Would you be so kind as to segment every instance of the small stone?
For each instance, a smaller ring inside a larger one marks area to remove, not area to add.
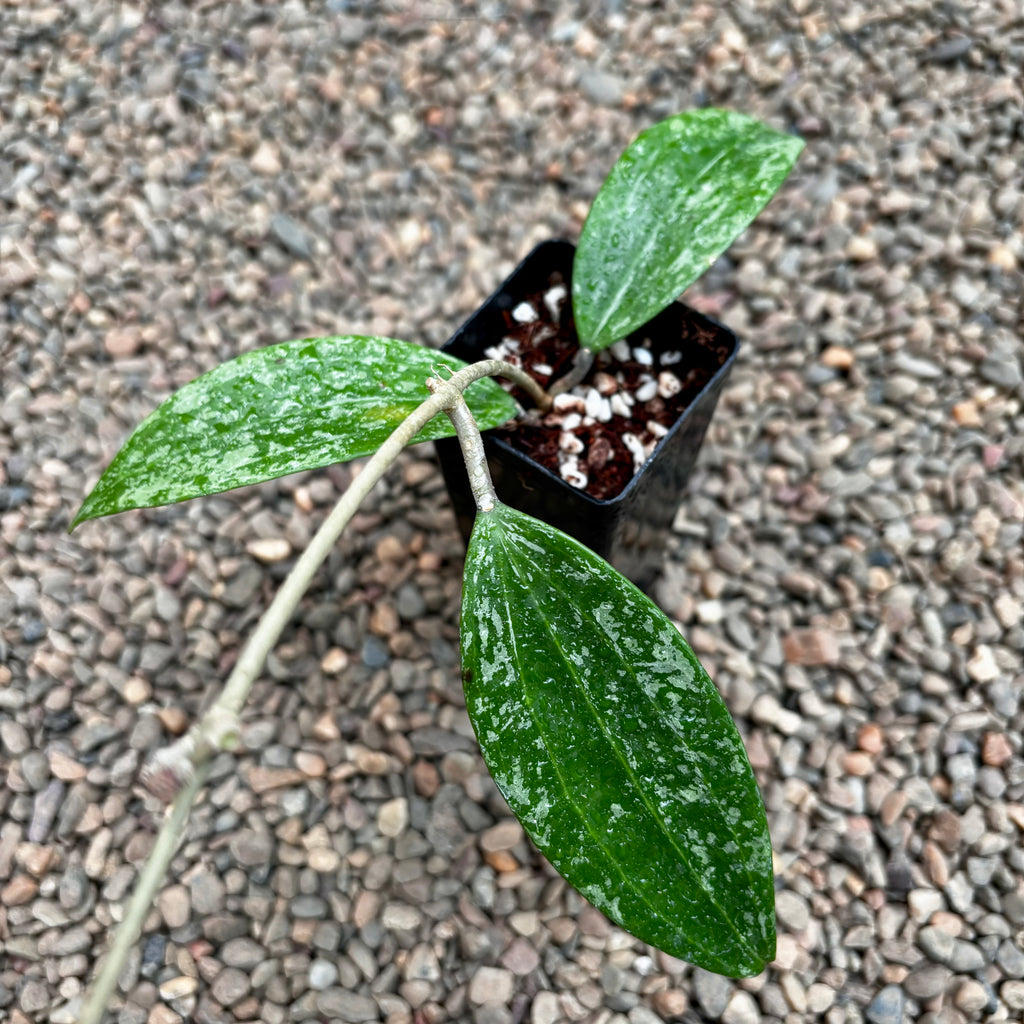
[[[955,422],[960,426],[974,428],[978,428],[984,424],[976,403],[971,400],[965,400],[953,405],[952,410],[952,414]]]
[[[1012,248],[1004,243],[998,243],[989,251],[988,258],[989,264],[1006,273],[1011,273],[1017,269],[1017,258]]]
[[[1013,755],[1013,747],[1008,737],[1004,733],[986,732],[982,740],[981,755],[983,763],[992,767],[1002,767]]]
[[[504,1004],[511,1000],[515,986],[514,975],[510,970],[491,967],[479,967],[470,980],[468,993],[470,1002],[476,1005],[481,1005],[494,1002]]]
[[[249,770],[246,778],[249,785],[255,793],[263,793],[286,787],[296,786],[306,782],[306,777],[302,771],[294,769],[254,767]]]
[[[972,979],[967,981],[956,989],[956,993],[953,997],[953,1001],[957,1009],[971,1016],[978,1014],[988,1006],[988,994],[985,990],[985,986]]]
[[[847,244],[846,251],[847,257],[856,262],[865,262],[876,258],[879,253],[878,243],[868,235],[853,235]]]
[[[1011,980],[1003,982],[999,990],[1000,997],[1008,1009],[1015,1010],[1024,1010],[1024,981]]]
[[[931,999],[943,993],[953,973],[948,968],[939,964],[932,964],[913,969],[903,982],[903,988],[907,994],[917,999]]]
[[[808,987],[806,995],[807,1009],[812,1014],[823,1014],[834,1004],[837,994],[835,989],[823,983],[815,982]]]
[[[501,965],[519,976],[525,976],[531,973],[539,966],[540,958],[538,953],[532,944],[521,938],[517,938],[510,944],[501,957]]]
[[[668,989],[654,994],[651,1001],[655,1012],[664,1019],[669,1019],[681,1017],[685,1014],[689,1004],[688,998],[685,992],[679,989]]]
[[[197,914],[204,916],[215,913],[223,909],[226,892],[226,888],[220,877],[212,872],[203,870],[192,876],[189,882],[191,906]]]
[[[321,668],[325,673],[334,675],[342,671],[349,665],[350,661],[348,653],[343,649],[339,647],[333,647],[327,651],[321,660]]]
[[[295,767],[305,775],[312,778],[320,778],[326,773],[327,764],[323,757],[317,753],[305,751],[297,751],[294,756]]]
[[[441,976],[441,969],[438,959],[431,946],[425,943],[420,943],[411,950],[403,971],[406,980],[415,980],[433,982],[440,980]]]
[[[166,1001],[171,1002],[193,995],[198,990],[198,979],[186,975],[182,975],[170,979],[162,983],[159,987],[160,997]]]
[[[802,932],[807,928],[810,920],[810,908],[805,899],[796,893],[789,890],[783,890],[776,895],[776,912],[779,920],[790,932]]]
[[[756,1002],[751,994],[742,990],[733,993],[726,1008],[721,1017],[722,1024],[758,1024],[761,1018]]]
[[[855,359],[852,350],[841,346],[831,345],[821,352],[820,361],[826,367],[842,371],[847,371],[853,366]]]
[[[104,338],[104,349],[108,355],[115,359],[132,357],[139,350],[141,343],[141,337],[137,331],[129,329],[116,328],[107,332]]]
[[[981,683],[991,682],[999,676],[1000,671],[992,650],[987,644],[979,644],[976,648],[974,654],[968,661],[966,667],[968,675],[975,681]]]
[[[871,1024],[904,1024],[904,1011],[905,999],[902,989],[896,984],[884,986],[874,997],[864,1012],[866,1017]]]
[[[273,235],[288,252],[301,259],[308,259],[313,255],[309,239],[305,231],[289,215],[278,213],[271,219],[270,228]]]
[[[379,1008],[373,998],[339,987],[333,987],[320,992],[316,999],[316,1007],[324,1016],[336,1018],[348,1024],[363,1024],[367,1022],[380,1020]]]
[[[133,676],[126,681],[122,690],[122,696],[127,703],[133,706],[138,706],[151,698],[152,694],[152,689],[147,680],[137,676]]]
[[[0,890],[0,905],[7,907],[19,906],[33,900],[39,891],[39,884],[35,879],[26,874],[18,874]]]
[[[55,750],[50,752],[49,763],[51,774],[56,778],[66,782],[75,782],[83,780],[87,773],[87,768],[71,757],[60,751]]]
[[[233,1006],[247,996],[251,990],[250,976],[244,971],[231,967],[227,967],[215,977],[211,987],[211,993],[214,999],[223,1006]]]
[[[229,940],[221,947],[220,958],[223,963],[229,967],[237,968],[250,971],[257,966],[267,958],[267,952],[257,941],[245,936],[239,936]]]
[[[161,891],[157,897],[156,904],[166,925],[170,928],[178,928],[184,926],[189,920],[191,909],[189,890],[184,885],[178,884],[169,887]]]
[[[255,173],[265,176],[271,176],[279,174],[282,168],[278,147],[267,140],[262,140],[250,158],[249,166]]]
[[[157,712],[157,716],[163,727],[169,733],[175,736],[183,734],[188,726],[188,717],[182,709],[175,706],[163,708]]]
[[[323,959],[317,959],[312,962],[309,971],[309,983],[311,988],[316,991],[322,991],[334,985],[338,978],[338,970],[334,963]]]
[[[289,542],[284,538],[260,538],[250,541],[246,546],[247,552],[259,561],[265,564],[273,564],[286,560],[292,554],[292,548]]]
[[[480,838],[480,846],[483,851],[490,853],[511,850],[523,840],[524,834],[522,827],[517,820],[511,819],[500,823],[485,831]]]
[[[409,821],[409,813],[408,800],[402,796],[383,803],[378,811],[377,826],[382,835],[394,838],[399,836],[405,831]]]
[[[537,993],[531,1006],[530,1024],[556,1024],[562,1016],[558,998],[554,992],[548,991],[542,991]]]
[[[232,837],[230,844],[231,851],[237,863],[242,867],[253,867],[266,865],[270,862],[273,846],[273,839],[268,833],[245,830]]]
[[[837,639],[831,632],[821,629],[796,629],[783,636],[782,643],[785,659],[792,663],[807,666],[819,666],[834,665],[839,661],[840,651]]]
[[[701,968],[695,968],[693,975],[693,984],[696,1000],[707,1016],[717,1020],[724,1012],[729,1002],[735,984],[729,979],[707,971]]]
[[[27,729],[19,722],[9,719],[5,719],[0,722],[0,743],[12,757],[19,757],[31,750],[32,742]]]
[[[600,70],[591,68],[583,71],[579,79],[579,88],[590,101],[599,105],[613,107],[621,104],[625,94],[625,85],[618,77]]]

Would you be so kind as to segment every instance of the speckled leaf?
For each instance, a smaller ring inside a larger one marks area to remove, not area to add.
[[[379,337],[337,336],[286,342],[241,355],[190,382],[173,394],[134,431],[86,499],[72,524],[132,508],[150,507],[218,492],[372,454],[407,415],[430,396],[423,384],[434,368],[443,364],[457,370],[466,365],[453,357],[406,342]],[[514,401],[492,380],[481,380],[466,390],[467,401],[481,428],[496,426],[515,415]],[[416,436],[418,442],[454,434],[446,416],[437,416]]]
[[[641,939],[677,957],[727,976],[749,976],[760,972],[776,952],[771,848],[764,808],[740,736],[718,692],[675,627],[649,599],[591,551],[559,531],[500,504],[492,512],[478,513],[467,557],[464,583],[461,648],[467,707],[485,759],[503,795],[539,848],[566,879],[607,915]]]
[[[746,115],[715,109],[703,109],[676,115],[642,132],[618,160],[596,196],[581,235],[573,267],[572,296],[577,329],[583,346],[597,352],[638,328],[671,303],[713,263],[758,214],[784,181],[802,148],[803,140],[777,132]]]

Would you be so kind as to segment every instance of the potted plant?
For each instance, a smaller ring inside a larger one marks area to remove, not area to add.
[[[674,625],[645,595],[594,552],[555,527],[504,504],[495,492],[479,428],[496,428],[521,412],[510,394],[487,377],[504,376],[545,416],[574,399],[570,390],[602,352],[658,315],[744,228],[785,178],[802,144],[741,115],[705,109],[671,118],[642,134],[619,160],[594,203],[571,268],[572,307],[581,343],[568,374],[548,390],[510,361],[491,358],[466,366],[458,359],[389,338],[342,336],[289,342],[241,355],[180,388],[138,427],[103,474],[71,524],[124,510],[159,505],[365,456],[371,456],[298,560],[242,651],[218,699],[182,739],[154,756],[144,772],[149,787],[173,801],[82,1019],[97,1021],[171,856],[213,753],[237,746],[241,715],[250,686],[319,565],[361,502],[407,443],[456,436],[476,513],[464,574],[461,649],[466,705],[487,764],[513,812],[552,864],[600,909],[641,939],[712,971],[738,977],[759,973],[774,955],[775,937],[771,848],[765,812],[741,739],[719,694]]]

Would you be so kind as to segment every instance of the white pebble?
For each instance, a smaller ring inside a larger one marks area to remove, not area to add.
[[[632,454],[635,468],[639,469],[646,460],[647,456],[643,444],[637,436],[628,432],[623,434],[622,439],[625,446]]]
[[[635,397],[638,402],[644,403],[654,398],[658,393],[658,383],[652,379],[640,385],[636,392]]]
[[[546,364],[539,363],[532,367],[533,371],[541,375],[548,376],[552,374],[553,368]]]
[[[616,392],[619,387],[619,383],[616,378],[609,374],[604,372],[598,372],[594,378],[594,385],[599,394],[606,397],[610,396]]]
[[[584,489],[587,485],[588,479],[585,473],[580,470],[578,463],[574,460],[564,464],[560,467],[561,475],[564,480],[572,486],[578,489]]]
[[[577,395],[570,393],[561,393],[554,397],[552,405],[553,409],[557,411],[562,411],[583,412],[585,409],[585,403],[583,399]]]
[[[652,420],[647,422],[646,427],[649,432],[656,438],[659,439],[665,436],[668,432],[668,428],[656,421]]]
[[[517,305],[512,312],[512,316],[515,321],[521,323],[529,323],[537,320],[538,316],[536,311],[533,306],[524,301]]]
[[[660,364],[666,366],[673,365],[681,361],[682,357],[681,353],[677,351],[668,351],[661,354]]]
[[[564,285],[559,284],[554,286],[547,291],[544,296],[544,302],[552,320],[556,321],[559,319],[561,308],[567,294],[567,291]]]
[[[563,431],[571,431],[580,426],[582,422],[582,417],[577,413],[573,412],[566,415],[562,423],[562,427]]]
[[[501,360],[505,359],[508,353],[503,342],[502,344],[491,346],[484,350],[484,354],[487,358],[492,359]]]
[[[616,360],[623,362],[629,359],[630,355],[630,349],[628,343],[625,339],[620,339],[611,345],[609,350]]]
[[[596,419],[599,417],[601,410],[603,401],[602,397],[594,388],[588,390],[585,401],[585,411],[586,415]]]
[[[560,436],[559,441],[559,447],[561,451],[571,455],[577,455],[583,452],[584,445],[581,439],[572,433],[563,432]]]
[[[630,413],[630,407],[621,393],[617,393],[612,395],[609,401],[611,414],[622,417],[629,417]]]
[[[610,400],[606,398],[601,398],[601,406],[596,417],[599,422],[608,423],[612,418],[612,413]]]
[[[635,361],[645,366],[649,366],[653,365],[653,355],[649,349],[639,347],[632,350],[632,354]]]
[[[671,371],[663,371],[658,375],[657,384],[658,394],[664,399],[668,399],[678,394],[682,389],[682,385],[678,378]]]

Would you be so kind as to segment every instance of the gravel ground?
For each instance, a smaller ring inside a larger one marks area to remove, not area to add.
[[[0,1020],[70,1022],[151,842],[160,807],[136,785],[141,760],[187,727],[350,471],[337,469],[64,532],[80,500],[130,429],[174,387],[240,351],[309,333],[374,332],[439,344],[538,239],[577,234],[588,203],[615,156],[642,126],[697,103],[735,107],[805,136],[808,148],[781,195],[690,296],[741,332],[746,342],[681,510],[657,598],[693,641],[737,716],[763,787],[777,855],[779,959],[762,977],[738,983],[697,971],[631,940],[563,884],[524,839],[483,768],[460,700],[456,665],[461,546],[428,448],[415,450],[376,492],[319,577],[257,685],[245,717],[243,757],[219,762],[120,984],[120,1024],[234,1020],[641,1024],[678,1020],[755,1024],[1019,1021],[1024,1017],[1024,554],[1021,292],[1024,281],[1024,20],[1018,0],[892,3],[738,0],[718,4],[418,3],[160,4],[156,14],[106,0],[3,6],[0,24],[0,771]]]

